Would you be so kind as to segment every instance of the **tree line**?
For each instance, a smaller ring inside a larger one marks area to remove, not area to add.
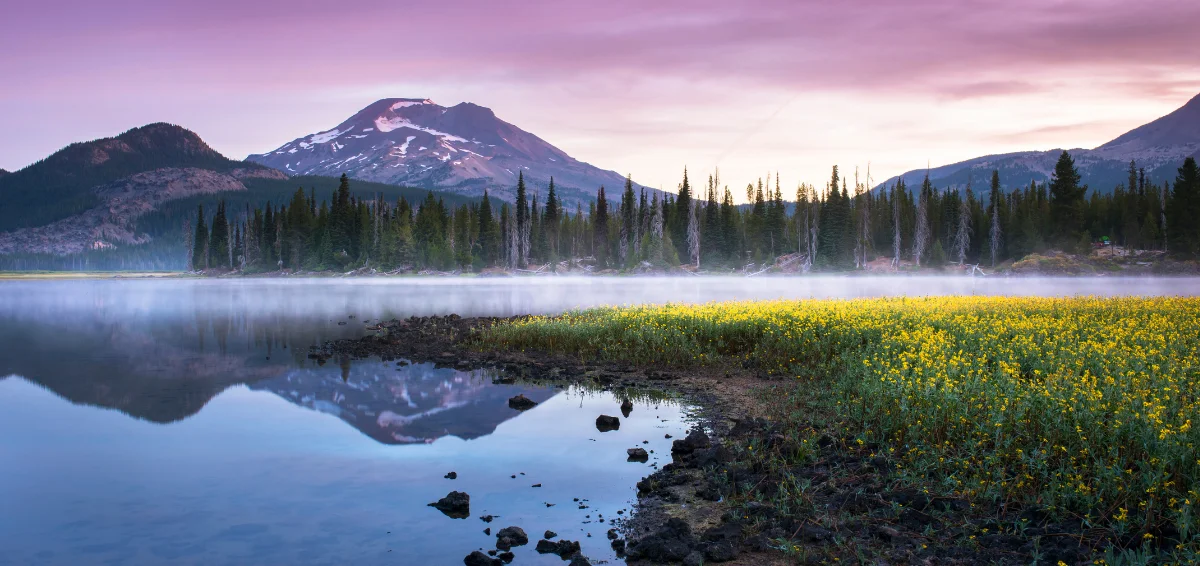
[[[486,192],[480,201],[452,207],[430,192],[418,203],[351,197],[348,177],[342,175],[338,189],[318,204],[314,193],[298,189],[287,204],[230,212],[222,202],[210,218],[200,206],[193,225],[186,226],[188,263],[193,269],[239,270],[250,273],[282,269],[343,270],[370,267],[380,270],[480,270],[493,267],[550,271],[581,264],[592,270],[672,267],[687,264],[714,270],[748,268],[787,260],[803,270],[845,270],[866,267],[869,262],[938,266],[950,263],[995,265],[1049,249],[1085,252],[1102,239],[1133,249],[1161,250],[1190,259],[1200,253],[1200,173],[1193,158],[1186,159],[1173,182],[1156,184],[1132,161],[1127,182],[1106,193],[1089,193],[1068,153],[1062,152],[1050,181],[1004,191],[999,172],[993,171],[983,192],[971,186],[936,188],[927,177],[919,187],[909,188],[903,180],[875,191],[855,176],[853,187],[835,165],[824,187],[799,184],[793,202],[785,202],[778,175],[745,186],[746,205],[734,205],[732,192],[715,171],[701,187],[693,186],[686,170],[675,194],[635,189],[629,177],[620,193],[610,196],[602,186],[588,208],[564,209],[551,179],[545,195],[531,194],[521,174],[514,203],[494,201]]]

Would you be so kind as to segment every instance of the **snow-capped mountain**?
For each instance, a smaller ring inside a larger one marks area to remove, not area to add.
[[[1094,191],[1107,192],[1127,179],[1129,162],[1134,160],[1138,168],[1145,168],[1148,176],[1158,183],[1174,179],[1177,169],[1186,157],[1200,155],[1200,94],[1180,108],[1167,115],[1132,130],[1094,149],[1068,149],[1084,180]],[[993,169],[999,171],[1002,183],[1009,188],[1028,185],[1031,181],[1044,182],[1049,179],[1062,148],[1046,151],[1030,151],[984,156],[928,170],[931,181],[938,187],[958,187],[970,182],[976,190],[985,190]],[[909,187],[920,184],[927,172],[919,168],[888,180],[879,186],[891,187],[901,176]]]
[[[337,176],[345,173],[354,179],[433,189],[474,196],[482,194],[485,188],[494,196],[511,201],[514,197],[518,174],[523,172],[532,192],[543,191],[552,176],[558,193],[569,206],[592,199],[601,184],[611,191],[619,190],[625,181],[622,175],[581,162],[536,136],[498,118],[490,109],[468,102],[445,108],[427,99],[394,98],[377,101],[332,129],[293,140],[270,152],[248,156],[247,160],[275,168],[291,175]]]

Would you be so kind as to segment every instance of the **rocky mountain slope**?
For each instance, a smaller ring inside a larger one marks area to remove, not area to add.
[[[0,177],[0,198],[7,204],[0,208],[0,254],[20,253],[66,255],[84,251],[145,244],[151,240],[151,236],[136,229],[136,221],[167,203],[196,196],[248,190],[244,182],[251,179],[286,180],[288,175],[267,167],[228,159],[211,148],[193,132],[171,124],[157,123],[130,130],[118,136],[73,144],[30,166]]]
[[[1200,94],[1172,113],[1125,133],[1094,149],[1068,149],[1087,184],[1094,190],[1108,192],[1128,178],[1129,161],[1133,161],[1158,183],[1174,179],[1176,170],[1186,157],[1200,154]],[[1008,188],[1028,185],[1031,181],[1044,182],[1048,180],[1062,149],[1046,151],[1028,151],[984,156],[927,170],[931,180],[938,187],[958,187],[970,182],[975,189],[985,190],[993,169],[999,170],[1002,183]],[[902,177],[910,187],[921,183],[927,171],[919,168],[888,180],[878,186],[890,187]]]
[[[98,205],[85,211],[43,226],[24,228],[0,234],[0,254],[21,253],[36,253],[64,255],[99,249],[146,244],[152,237],[136,230],[135,221],[165,203],[195,196],[248,190],[241,180],[249,178],[287,178],[281,173],[271,170],[241,168],[225,173],[195,168],[163,168],[133,175],[95,188],[91,191],[99,201]]]
[[[499,198],[513,201],[519,172],[523,172],[532,192],[544,191],[550,177],[554,178],[556,190],[569,207],[593,199],[601,184],[615,193],[626,181],[622,175],[581,162],[536,136],[498,118],[490,109],[468,102],[445,108],[429,100],[396,98],[377,101],[332,129],[295,139],[270,152],[250,156],[246,159],[292,174],[336,176],[346,172],[351,178],[390,184],[430,188],[471,196],[481,195],[485,189]]]
[[[6,205],[0,208],[0,232],[43,225],[83,212],[102,203],[94,188],[136,174],[163,168],[195,168],[227,173],[237,170],[264,170],[261,166],[228,159],[211,148],[193,132],[178,126],[162,123],[155,123],[127,131],[115,137],[72,144],[42,160],[15,172],[0,177],[0,198]]]

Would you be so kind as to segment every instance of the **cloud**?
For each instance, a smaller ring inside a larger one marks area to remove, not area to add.
[[[411,3],[392,0],[213,0],[202,2],[45,0],[23,6],[0,37],[0,128],[31,133],[0,145],[1,167],[18,167],[81,137],[80,131],[123,130],[133,121],[169,119],[211,130],[201,133],[235,157],[329,126],[382,96],[431,96],[444,104],[467,100],[493,107],[500,116],[602,166],[633,169],[641,177],[670,176],[700,150],[713,159],[748,130],[754,133],[739,158],[748,171],[780,164],[751,165],[753,159],[812,159],[831,159],[831,151],[867,143],[878,161],[903,161],[911,150],[924,158],[976,150],[982,143],[1037,144],[1079,135],[1082,143],[1099,134],[1081,113],[1123,108],[1124,125],[1183,101],[1200,89],[1200,42],[1192,40],[1200,2],[1149,0],[1133,3],[1110,0],[863,0],[852,2],[801,0],[634,0]],[[813,115],[755,126],[788,98],[797,97],[786,113]],[[908,134],[888,126],[897,120],[918,125]]]

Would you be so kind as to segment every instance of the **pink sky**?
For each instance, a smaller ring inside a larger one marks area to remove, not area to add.
[[[72,142],[111,135],[156,120],[190,127],[223,154],[236,158],[272,149],[296,137],[330,128],[377,98],[421,96],[447,106],[466,100],[492,108],[500,116],[587,162],[631,175],[644,184],[674,189],[685,166],[700,176],[717,167],[736,194],[755,177],[779,170],[789,194],[799,181],[821,184],[835,162],[846,172],[870,164],[875,181],[911,169],[992,153],[1060,147],[1094,147],[1131,128],[1170,112],[1200,91],[1200,3],[1193,0],[1091,1],[862,1],[824,2],[763,0],[454,2],[213,0],[208,2],[43,0],[8,9],[0,39],[0,168],[18,169]]]

